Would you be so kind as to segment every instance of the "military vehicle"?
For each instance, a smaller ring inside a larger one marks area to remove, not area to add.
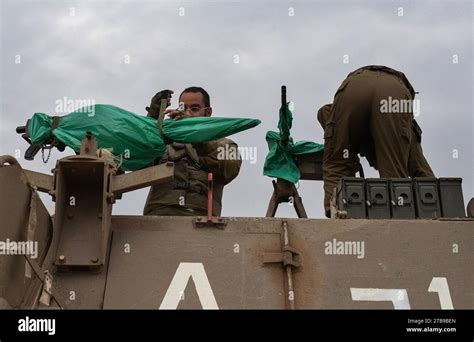
[[[213,217],[211,207],[206,217],[121,216],[111,214],[113,204],[126,192],[173,180],[174,163],[158,165],[127,173],[118,173],[113,161],[97,156],[97,140],[89,132],[82,142],[80,153],[57,160],[51,175],[23,169],[19,161],[10,156],[0,156],[0,240],[3,244],[3,253],[0,257],[0,306],[5,309],[35,309],[44,308],[67,309],[190,309],[474,309],[474,279],[472,268],[474,261],[474,200],[470,201],[466,214],[459,179],[377,180],[358,178],[343,179],[337,190],[331,219],[308,219],[296,187],[280,179],[276,181],[266,217]],[[297,163],[303,179],[321,180],[321,151],[298,158]],[[280,202],[294,202],[299,218],[291,219],[273,217]],[[39,196],[39,192],[47,192],[55,202],[54,215],[50,215]]]

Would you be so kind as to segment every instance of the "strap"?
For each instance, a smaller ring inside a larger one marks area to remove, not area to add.
[[[164,111],[165,111],[167,104],[168,99],[161,99],[160,103],[160,107],[158,117],[158,127],[160,135],[162,139],[165,139],[165,136],[163,130]]]
[[[52,136],[53,134],[53,130],[56,129],[59,124],[60,118],[59,116],[53,116],[52,119],[51,129],[50,130]]]
[[[422,130],[415,119],[412,119],[412,129],[419,144],[420,143],[421,143]]]

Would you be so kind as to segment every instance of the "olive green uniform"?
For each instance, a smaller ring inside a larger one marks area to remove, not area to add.
[[[167,151],[162,158],[155,163],[164,163],[171,161],[175,163],[175,179],[169,183],[152,186],[147,198],[144,210],[144,215],[176,216],[202,216],[207,214],[208,192],[208,173],[213,172],[213,216],[221,216],[223,190],[224,186],[234,179],[238,175],[241,164],[241,160],[238,153],[226,155],[223,151],[231,151],[238,151],[238,146],[231,139],[222,139],[196,145],[173,143],[167,146]]]
[[[325,198],[324,203],[327,217],[329,213],[329,202],[335,187],[340,179],[345,176],[354,176],[359,164],[358,153],[366,156],[370,164],[378,170],[381,177],[386,178],[433,176],[433,172],[423,155],[421,147],[421,133],[417,136],[414,129],[413,112],[400,105],[397,112],[382,112],[382,103],[395,100],[413,100],[415,95],[413,88],[403,73],[384,66],[368,66],[356,70],[348,75],[336,92],[332,105],[325,105],[318,112],[318,119],[324,130],[325,146],[324,150],[323,171]]]

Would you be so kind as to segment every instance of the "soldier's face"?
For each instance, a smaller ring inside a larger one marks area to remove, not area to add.
[[[212,112],[212,108],[208,107],[206,108],[203,95],[199,92],[189,92],[182,94],[179,100],[180,105],[187,116],[195,117],[202,116],[211,116]]]

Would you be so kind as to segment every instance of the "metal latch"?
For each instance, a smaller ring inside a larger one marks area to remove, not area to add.
[[[37,225],[37,210],[36,203],[41,201],[35,187],[34,187],[31,194],[30,204],[29,207],[30,207],[28,223],[28,228],[27,239],[28,243],[33,243],[35,232]],[[32,269],[27,260],[25,262],[25,277],[31,279],[32,275]]]
[[[300,253],[294,248],[289,245],[288,221],[282,221],[283,235],[283,245],[282,252],[276,252],[265,253],[263,256],[264,261],[263,262],[264,264],[281,263],[286,272],[287,287],[288,293],[287,301],[289,309],[295,309],[295,297],[293,281],[293,270],[300,267],[300,263],[299,259]]]
[[[32,260],[30,256],[25,254],[24,256],[26,260],[31,267],[34,272],[37,276],[43,283],[42,288],[41,296],[40,297],[39,302],[47,306],[50,306],[51,299],[53,299],[59,307],[61,309],[65,309],[66,307],[64,300],[56,293],[53,293],[53,286],[52,288],[53,277],[48,270],[42,272],[39,266],[36,261]]]
[[[264,254],[264,259],[263,264],[277,263],[282,263],[283,267],[300,268],[299,256],[299,252],[295,249],[289,246],[283,248],[283,252],[272,253],[268,253]]]
[[[39,301],[43,304],[50,307],[50,303],[52,294],[52,286],[53,278],[49,271],[45,271],[44,274],[43,286],[41,295]]]

